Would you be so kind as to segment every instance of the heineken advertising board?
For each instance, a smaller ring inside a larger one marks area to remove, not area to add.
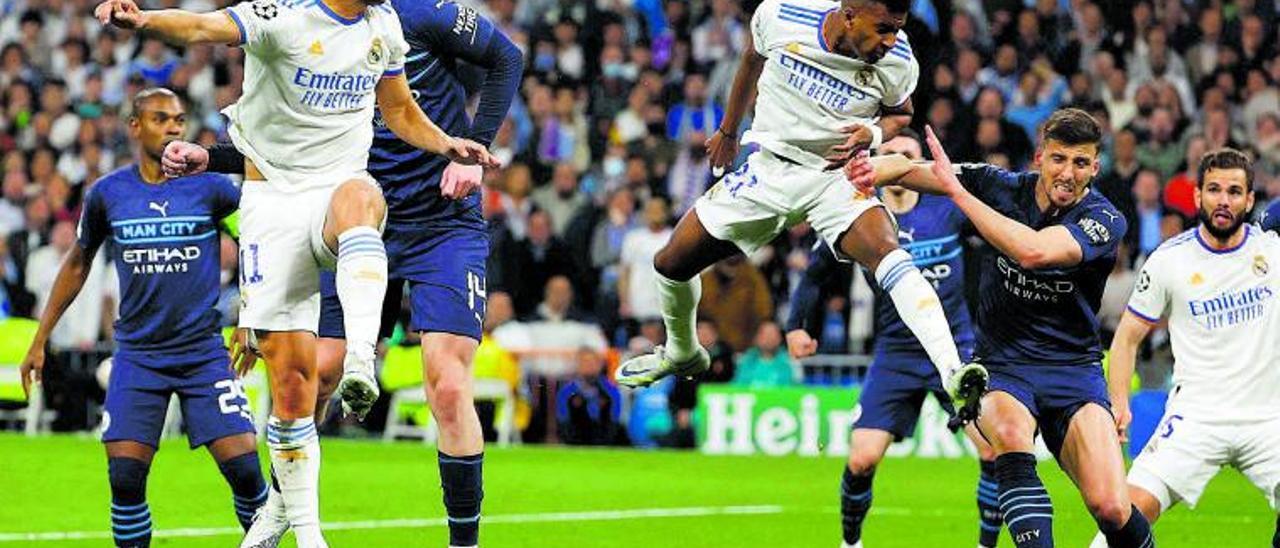
[[[796,387],[756,388],[703,384],[698,389],[698,442],[702,452],[709,454],[743,455],[760,454],[770,455],[845,456],[849,449],[849,436],[855,417],[859,387]],[[946,428],[947,414],[931,395],[926,398],[914,437],[895,443],[889,450],[888,456],[914,456],[930,458],[956,458],[976,455],[976,449],[962,434],[952,433]]]

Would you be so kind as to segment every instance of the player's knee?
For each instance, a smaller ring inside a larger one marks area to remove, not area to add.
[[[655,255],[653,263],[656,272],[666,278],[671,280],[680,281],[686,281],[692,278],[696,273],[690,272],[682,265],[677,253],[673,252],[669,246],[665,246]]]
[[[1086,505],[1090,513],[1103,530],[1113,530],[1121,528],[1128,521],[1132,507],[1125,498],[1116,494],[1087,496]]]
[[[847,462],[847,467],[854,476],[864,477],[873,475],[882,457],[876,453],[855,451],[851,452]]]
[[[471,405],[471,389],[465,378],[461,375],[448,375],[440,378],[426,387],[428,400],[436,419],[443,425],[454,424],[460,420],[464,408]]]
[[[361,180],[351,180],[342,184],[335,192],[332,202],[335,206],[339,228],[347,228],[358,225],[369,225],[373,223],[379,223],[384,215],[386,207],[385,199],[377,188]]]
[[[149,464],[138,459],[123,457],[109,457],[108,462],[108,473],[110,486],[113,493],[126,499],[140,499],[144,496],[149,469]]]
[[[1031,450],[1034,446],[1033,431],[1029,432],[1024,426],[1014,421],[1007,421],[996,424],[992,429],[994,436],[991,441],[993,445],[993,454],[998,450],[1005,452],[1015,451],[1022,452]]]

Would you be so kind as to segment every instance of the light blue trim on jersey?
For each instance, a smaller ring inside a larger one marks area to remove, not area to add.
[[[336,21],[344,25],[349,26],[358,23],[364,19],[365,15],[366,14],[362,13],[353,19],[346,18],[335,12],[322,0],[317,0],[314,4],[319,6],[322,11]]]
[[[802,15],[821,16],[825,14],[827,10],[816,9],[787,3],[782,3],[779,10],[783,12],[788,11]]]
[[[120,221],[114,221],[110,224],[114,227],[155,222],[203,222],[212,220],[210,216],[175,216],[173,217],[145,218],[124,220]]]
[[[959,236],[958,234],[952,234],[952,235],[931,239],[921,240],[903,244],[900,246],[906,249],[910,249],[921,246],[934,245],[943,244],[958,240]]]
[[[239,39],[237,45],[244,45],[247,41],[248,36],[246,29],[238,15],[231,9],[223,10],[228,14],[235,24],[238,30],[240,38]]]
[[[218,234],[216,230],[212,230],[201,234],[189,236],[162,237],[152,238],[124,239],[112,236],[116,242],[122,244],[138,244],[161,243],[171,243],[197,241],[207,239]]]
[[[780,15],[779,18],[780,20],[799,24],[816,28],[820,28],[820,23],[816,20],[812,20],[804,19],[792,16]]]
[[[962,248],[957,248],[944,255],[917,260],[912,261],[918,267],[924,267],[929,266],[954,259],[958,257],[962,254],[963,250]]]
[[[429,65],[411,77],[408,81],[409,84],[414,84],[423,78],[439,61],[438,57],[432,61]]]
[[[420,60],[432,54],[430,51],[423,51],[416,54],[408,56],[406,59],[406,63],[413,62]]]
[[[1133,314],[1148,323],[1153,324],[1159,324],[1159,318],[1154,318],[1147,315],[1137,310],[1130,304],[1126,306],[1126,309]]]

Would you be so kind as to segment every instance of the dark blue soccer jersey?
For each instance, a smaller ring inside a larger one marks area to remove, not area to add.
[[[1280,199],[1272,201],[1259,220],[1259,224],[1264,231],[1271,231],[1280,233]]]
[[[916,206],[905,213],[897,214],[899,245],[912,255],[914,264],[920,269],[922,275],[933,284],[942,303],[958,348],[972,347],[974,340],[970,316],[964,293],[964,266],[961,233],[968,220],[949,198],[922,194]],[[877,352],[924,352],[918,340],[902,320],[889,296],[884,294],[873,280],[872,285],[877,293],[876,310],[877,337],[875,345]]]
[[[1099,191],[1091,190],[1074,206],[1064,211],[1042,212],[1036,202],[1035,187],[1039,174],[1034,172],[1012,173],[989,165],[961,165],[959,177],[964,186],[982,201],[1004,215],[1037,230],[1056,225],[1063,225],[1083,249],[1083,261],[1073,267],[1027,270],[991,246],[984,252],[979,266],[978,333],[977,360],[994,365],[1083,365],[1099,363],[1102,358],[1097,312],[1107,278],[1116,260],[1116,249],[1127,229],[1124,217]]]
[[[443,0],[391,0],[411,49],[406,60],[405,74],[415,99],[428,117],[450,136],[470,138],[488,146],[505,117],[518,87],[522,73],[522,54],[508,39],[474,9]],[[368,165],[370,172],[382,187],[389,209],[388,222],[429,223],[446,227],[451,224],[483,228],[478,191],[462,200],[443,198],[440,193],[440,177],[449,160],[445,157],[418,149],[402,141],[387,129],[380,116],[375,119],[375,134]],[[480,98],[474,123],[466,113],[467,90],[478,85]],[[468,81],[465,63],[487,69],[488,77],[481,83]]]
[[[115,340],[122,350],[157,351],[181,351],[216,342],[220,349],[219,314],[215,308],[219,293],[220,254],[218,223],[238,207],[240,192],[230,179],[223,175],[203,174],[170,180],[160,184],[144,183],[135,163],[104,175],[87,193],[78,230],[79,245],[86,250],[95,250],[110,238],[110,260],[115,264],[120,286],[119,318],[115,323]]]

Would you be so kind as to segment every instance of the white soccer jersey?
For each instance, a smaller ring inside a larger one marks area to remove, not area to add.
[[[1245,241],[1236,249],[1221,251],[1210,249],[1201,239],[1198,228],[1187,231],[1162,244],[1145,262],[1127,308],[1152,323],[1168,311],[1170,333],[1175,362],[1173,373],[1174,388],[1169,401],[1170,412],[1184,413],[1204,422],[1228,422],[1260,420],[1280,417],[1280,275],[1280,238],[1246,223]]]
[[[387,4],[370,7],[363,16],[351,21],[333,12],[321,0],[257,0],[232,6],[226,11],[239,27],[246,56],[242,98],[223,111],[231,120],[229,134],[236,147],[256,164],[271,185],[283,191],[338,184],[348,176],[365,171],[373,134],[372,120],[376,104],[375,89],[381,78],[402,73],[408,48],[396,12]]]
[[[751,29],[756,51],[767,58],[757,84],[757,100],[751,129],[744,135],[743,142],[756,143],[770,151],[798,162],[820,165],[829,148],[845,141],[848,137],[839,130],[855,122],[877,120],[881,105],[898,106],[907,101],[917,85],[919,67],[904,32],[899,30],[897,43],[885,56],[873,64],[828,51],[820,33],[821,22],[826,14],[839,8],[840,3],[827,0],[764,0],[753,15]]]

